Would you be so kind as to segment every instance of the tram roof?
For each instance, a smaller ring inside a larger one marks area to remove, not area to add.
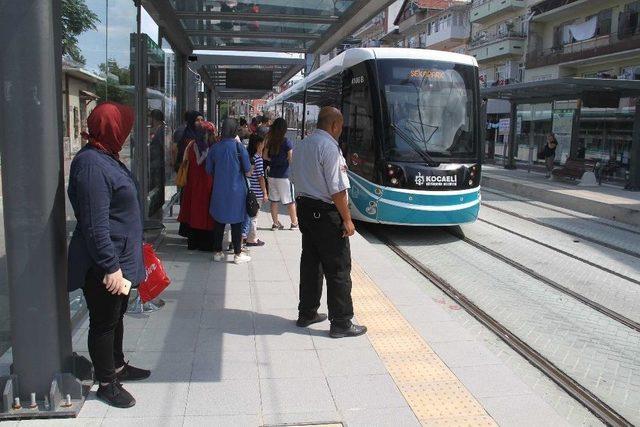
[[[337,74],[359,63],[373,59],[420,59],[444,62],[457,63],[466,65],[477,66],[477,62],[475,58],[471,56],[449,52],[434,50],[402,48],[353,48],[345,51],[320,67],[311,73],[304,79],[298,82],[288,89],[270,101],[267,105],[269,107],[293,96],[298,93],[304,91],[306,87],[314,84],[321,80]]]

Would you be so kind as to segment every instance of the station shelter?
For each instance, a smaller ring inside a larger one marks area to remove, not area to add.
[[[503,152],[505,168],[516,168],[516,160],[530,165],[536,161],[538,152],[546,142],[546,135],[553,132],[559,142],[556,154],[556,164],[563,165],[569,160],[591,160],[599,162],[612,178],[618,180],[629,190],[640,191],[640,81],[628,80],[566,77],[555,79],[524,83],[519,83],[482,89],[481,96],[485,99],[505,100],[510,103],[510,115],[504,126],[508,134],[507,143],[497,150]],[[594,120],[601,122],[610,121],[611,116],[618,120],[609,126],[609,133],[599,134],[597,138],[589,137],[590,124]],[[539,129],[536,118],[546,118],[546,124]],[[496,146],[484,150],[490,153],[496,152]],[[605,142],[612,140],[609,144],[603,149]],[[484,141],[489,146],[491,141]]]
[[[226,100],[261,98],[304,69],[309,70],[321,55],[330,51],[394,1],[384,0],[269,0],[247,1],[159,0],[82,0],[69,2],[26,0],[0,6],[0,143],[2,147],[2,214],[4,223],[0,275],[0,356],[9,350],[12,358],[11,375],[0,378],[0,419],[28,417],[60,417],[76,415],[82,406],[91,369],[86,359],[73,356],[71,342],[72,323],[84,313],[81,295],[69,295],[66,288],[67,240],[73,227],[71,212],[65,199],[69,163],[82,144],[75,136],[83,131],[91,108],[103,101],[114,101],[133,106],[137,121],[121,155],[138,180],[147,231],[162,228],[165,187],[171,178],[172,167],[169,155],[173,130],[181,124],[184,110],[199,109],[211,120],[220,119],[219,108]],[[164,124],[150,119],[152,110],[163,112]],[[32,392],[37,398],[37,408],[28,408]],[[14,408],[16,397],[27,403],[19,410]],[[82,87],[76,89],[72,77],[82,80]]]

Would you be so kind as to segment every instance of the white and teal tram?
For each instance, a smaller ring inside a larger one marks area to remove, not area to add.
[[[368,222],[420,226],[456,225],[476,221],[480,206],[481,140],[480,107],[477,63],[474,57],[454,53],[415,49],[389,48],[354,48],[344,52],[317,69],[269,102],[266,107],[283,116],[299,139],[315,128],[318,110],[329,104],[340,109],[344,117],[344,128],[340,143],[348,164],[351,181],[350,199],[353,218]]]

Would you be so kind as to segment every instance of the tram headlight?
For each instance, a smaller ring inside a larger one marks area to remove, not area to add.
[[[383,173],[384,185],[396,187],[401,187],[404,179],[404,174],[402,168],[396,165],[387,163],[389,164],[385,164]]]

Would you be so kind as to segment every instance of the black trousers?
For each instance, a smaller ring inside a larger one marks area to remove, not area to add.
[[[235,224],[230,224],[231,228],[232,244],[236,255],[240,254],[242,250],[242,223]],[[222,252],[222,246],[224,235],[225,224],[222,224],[215,221],[214,230],[213,229],[214,236],[213,252]]]
[[[341,216],[333,205],[300,196],[297,201],[299,224],[302,235],[302,250],[300,266],[299,313],[301,317],[311,318],[316,314],[320,304],[324,276],[327,286],[328,317],[332,324],[341,327],[350,327],[353,316],[353,306],[351,296],[351,256],[349,239],[341,236],[343,232]]]
[[[128,301],[128,295],[114,295],[108,292],[106,287],[94,272],[89,272],[83,290],[89,313],[90,321],[88,337],[88,347],[97,380],[104,383],[113,381],[116,377],[115,369],[125,365],[123,349],[123,317],[127,309]]]

